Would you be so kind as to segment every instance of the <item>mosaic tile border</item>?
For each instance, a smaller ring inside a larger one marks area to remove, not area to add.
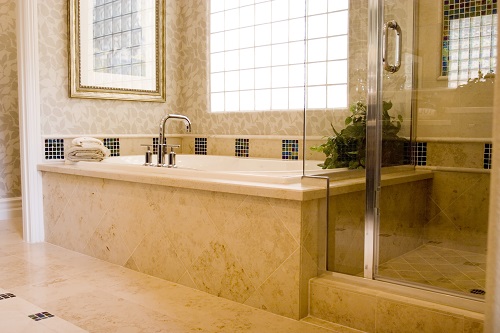
[[[35,321],[39,321],[41,320],[50,318],[55,317],[53,314],[44,311],[44,312],[37,313],[30,315],[27,316]]]
[[[493,150],[492,145],[491,143],[486,143],[484,146],[484,158],[483,163],[484,169],[491,169],[492,167],[492,154]]]
[[[207,155],[207,146],[208,148],[207,142],[207,138],[200,137],[196,137],[195,140],[195,155]]]
[[[158,146],[159,138],[157,137],[153,137],[152,140],[153,154],[158,154]],[[166,142],[166,138],[164,138],[164,145]]]
[[[281,155],[283,160],[298,160],[299,154],[299,140],[291,140],[285,139],[283,140],[282,141],[282,153]]]
[[[415,146],[414,155],[414,159],[415,165],[419,166],[423,166],[427,165],[427,142],[417,142]]]
[[[16,297],[17,296],[11,293],[6,293],[4,294],[0,294],[0,300],[8,299]]]
[[[110,156],[120,156],[120,139],[118,138],[104,138],[103,141],[104,145],[108,148],[110,152]]]
[[[236,138],[238,139],[235,139],[235,156],[240,157],[249,157],[249,139],[240,138]]]
[[[44,150],[44,155],[46,160],[60,160],[64,159],[64,139],[45,139]]]

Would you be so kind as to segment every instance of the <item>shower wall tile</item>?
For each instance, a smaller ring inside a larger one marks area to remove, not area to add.
[[[450,143],[428,142],[427,145],[427,165],[432,166],[444,166],[449,167],[470,168],[483,169],[484,147],[484,143]]]
[[[43,176],[44,206],[44,216],[46,223],[46,238],[48,242],[135,270],[185,285],[238,302],[244,303],[296,319],[307,313],[307,281],[318,273],[317,255],[310,249],[318,246],[313,238],[320,234],[312,229],[318,224],[314,215],[309,216],[303,211],[308,207],[318,207],[317,201],[304,203],[292,201],[177,188],[44,172]],[[303,216],[308,216],[307,222],[302,221]]]
[[[427,223],[424,228],[424,235],[425,239],[446,247],[474,252],[482,253],[486,252],[488,220],[489,186],[490,174],[450,172],[435,171],[429,201]]]

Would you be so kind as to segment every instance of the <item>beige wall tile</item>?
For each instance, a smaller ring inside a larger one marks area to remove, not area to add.
[[[266,198],[248,197],[238,210],[234,217],[236,220],[241,221],[241,226],[235,234],[230,239],[226,239],[229,245],[233,248],[235,255],[247,273],[254,286],[259,287],[298,247],[298,243],[280,221],[280,220]]]
[[[257,290],[245,303],[254,307],[264,309],[291,318],[300,319],[299,312],[299,293],[296,287],[299,285],[300,271],[300,250],[296,249],[293,254],[284,261],[265,281]]]
[[[467,168],[476,168],[481,169],[483,168],[484,150],[484,144],[480,143],[447,143],[427,142],[427,165],[432,166],[458,167]]]
[[[255,289],[241,265],[236,259],[231,250],[224,241],[212,241],[207,249],[203,251],[197,260],[188,268],[190,275],[200,290],[241,303],[245,302],[254,293]]]

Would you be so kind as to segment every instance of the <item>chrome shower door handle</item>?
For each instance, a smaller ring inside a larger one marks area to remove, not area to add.
[[[391,73],[395,73],[400,69],[401,65],[402,36],[401,28],[395,20],[391,20],[384,24],[383,31],[383,66],[385,70]],[[395,31],[395,55],[394,59],[395,63],[390,65],[387,60],[388,44],[388,39],[387,37],[388,29],[391,29]]]

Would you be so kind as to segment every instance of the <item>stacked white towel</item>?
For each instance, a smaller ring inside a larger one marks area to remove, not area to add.
[[[98,139],[90,137],[79,137],[72,140],[72,146],[68,150],[65,157],[67,161],[75,162],[82,161],[94,161],[99,162],[106,158],[110,156],[110,152],[108,148],[104,146],[103,142]]]

